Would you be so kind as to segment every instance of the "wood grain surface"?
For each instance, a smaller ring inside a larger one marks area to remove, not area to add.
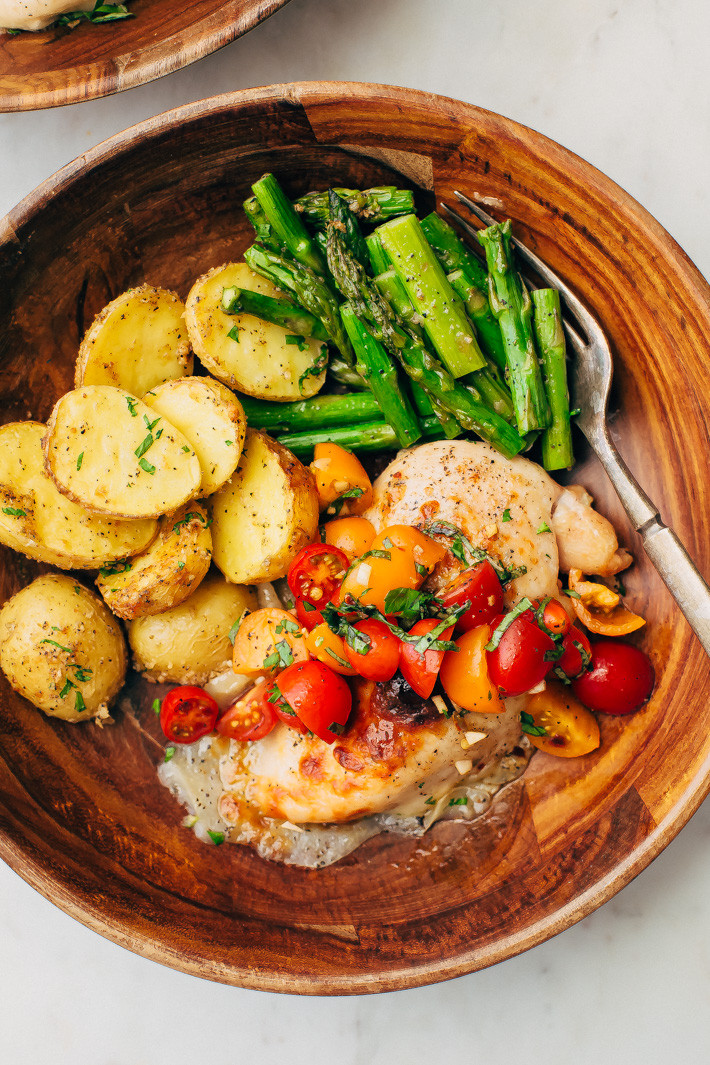
[[[135,17],[105,24],[82,23],[72,29],[56,27],[13,35],[0,32],[0,112],[31,110],[75,103],[108,95],[146,83],[182,68],[230,43],[285,5],[289,0],[190,0],[177,5],[168,0],[130,0],[128,7]]]
[[[595,909],[643,869],[688,820],[710,788],[710,684],[707,659],[641,550],[602,471],[580,442],[574,478],[587,486],[638,560],[627,579],[631,604],[649,619],[640,642],[652,655],[659,682],[650,704],[628,720],[603,717],[601,750],[571,762],[536,753],[524,777],[499,795],[490,813],[473,825],[439,824],[422,841],[381,835],[329,869],[313,871],[267,864],[245,848],[202,846],[181,824],[183,812],[155,778],[163,747],[150,705],[156,690],[133,677],[113,728],[53,723],[10,691],[4,680],[0,689],[0,855],[30,884],[92,929],[148,957],[209,979],[275,991],[321,994],[374,992],[423,984],[485,967],[548,938]],[[268,169],[277,172],[291,195],[330,184],[363,185],[394,179],[416,184],[421,208],[452,199],[453,189],[500,199],[517,232],[576,289],[605,327],[613,345],[616,370],[612,431],[628,464],[708,577],[710,552],[704,517],[709,507],[709,287],[667,233],[623,191],[573,154],[509,120],[448,99],[388,87],[319,83],[245,91],[182,108],[122,134],[61,171],[0,223],[0,387],[3,420],[46,417],[59,394],[70,388],[79,338],[98,310],[127,286],[145,282],[186,292],[192,280],[212,266],[239,255],[250,238],[239,206],[252,180]],[[0,570],[1,600],[25,584],[40,567],[5,551]]]

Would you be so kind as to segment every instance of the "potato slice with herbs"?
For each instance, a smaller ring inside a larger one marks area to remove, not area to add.
[[[228,386],[251,396],[277,401],[293,401],[311,397],[321,389],[325,380],[327,349],[321,340],[294,335],[278,325],[272,324],[248,314],[227,315],[222,308],[222,293],[225,288],[238,287],[271,296],[284,297],[283,293],[270,282],[255,273],[244,263],[232,263],[212,269],[193,285],[186,302],[186,323],[193,350],[210,373]]]
[[[184,318],[185,306],[175,293],[146,284],[121,294],[101,311],[85,335],[80,346],[75,373],[75,385],[111,385],[125,389],[132,395],[141,396],[159,383],[192,374],[193,364]]]
[[[45,469],[42,441],[46,427],[40,423],[30,421],[21,423],[10,423],[0,428],[0,542],[34,559],[66,569],[96,568],[116,559],[143,551],[157,534],[157,523],[153,519],[131,520],[110,519],[92,514],[61,494]]]
[[[183,433],[196,453],[200,463],[202,478],[199,495],[205,496],[217,491],[234,473],[240,457],[246,429],[246,420],[243,409],[238,399],[224,384],[206,377],[187,377],[179,380],[166,382],[147,393],[143,398],[144,402]]]
[[[212,552],[212,543],[208,516],[203,507],[192,501],[175,513],[160,519],[158,536],[146,551],[136,557],[117,562],[101,569],[96,583],[106,603],[114,614],[126,620],[161,613],[183,602],[197,587],[209,570]]]
[[[131,518],[156,517],[175,511],[199,492],[201,481],[199,461],[188,441],[177,429],[141,401],[122,389],[102,385],[82,387],[66,394],[56,404],[51,414],[43,444],[47,469],[62,493],[93,512]]]
[[[243,584],[261,583],[284,576],[291,562],[302,548],[314,540],[318,523],[318,498],[313,475],[290,451],[261,432],[247,429],[245,444],[237,471],[222,489],[211,497],[213,558],[228,580]]]
[[[47,574],[36,579],[9,599],[0,612],[0,666],[14,689],[47,714],[71,722],[88,720],[95,716],[108,716],[107,704],[118,692],[124,681],[127,665],[127,652],[120,625],[98,597],[67,575]]]
[[[218,573],[211,573],[203,580],[191,596],[179,605],[161,614],[140,618],[130,622],[128,632],[135,668],[151,681],[203,685],[212,678],[232,668],[232,640],[238,624],[244,613],[257,607],[257,596],[253,589],[229,583]]]

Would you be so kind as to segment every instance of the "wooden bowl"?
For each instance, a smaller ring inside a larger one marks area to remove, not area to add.
[[[316,994],[375,992],[424,984],[480,969],[539,943],[591,912],[637,875],[682,828],[709,790],[710,684],[707,659],[646,559],[596,461],[581,446],[575,477],[589,488],[639,560],[627,578],[631,601],[648,619],[644,640],[657,668],[657,688],[649,705],[627,720],[602,717],[603,746],[589,757],[568,761],[537,753],[523,778],[501,793],[489,814],[474,825],[439,824],[421,840],[381,836],[325,871],[310,871],[265,863],[245,847],[205,847],[180,825],[184,812],[155,778],[163,748],[150,704],[155,692],[134,678],[128,693],[133,706],[109,728],[55,724],[12,693],[3,681],[0,691],[0,854],[27,882],[87,926],[143,955],[199,976],[254,988]],[[615,350],[617,411],[612,427],[625,458],[707,575],[710,570],[710,544],[707,535],[710,400],[708,390],[709,287],[667,233],[630,197],[581,159],[521,125],[463,103],[391,87],[319,83],[248,90],[188,106],[142,124],[88,153],[40,187],[0,224],[0,381],[3,419],[46,418],[57,397],[71,387],[78,340],[96,312],[122,290],[143,280],[186,292],[192,280],[210,267],[239,255],[250,238],[240,207],[251,182],[266,169],[277,172],[292,195],[331,183],[359,186],[396,180],[416,186],[421,208],[452,199],[452,189],[499,198],[522,236],[577,290],[605,326]],[[39,567],[6,551],[0,572],[2,601],[29,580]]]
[[[98,25],[82,23],[75,28],[51,27],[43,31],[13,35],[0,33],[0,112],[31,110],[81,102],[135,87],[176,71],[230,43],[285,5],[289,0],[188,0],[180,4],[167,0],[130,0],[129,8],[135,18]]]

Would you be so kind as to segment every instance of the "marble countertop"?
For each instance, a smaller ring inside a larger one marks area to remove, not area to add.
[[[443,1062],[457,1054],[477,1062],[501,1055],[524,1065],[591,1065],[603,1060],[611,1065],[706,1064],[710,1057],[710,804],[706,804],[665,852],[612,902],[553,940],[489,970],[437,986],[393,994],[347,999],[288,998],[216,985],[160,967],[99,938],[46,902],[4,865],[0,865],[2,960],[0,972],[1,1061],[18,1065],[183,1065],[196,1062],[326,1065],[335,1053],[341,1065],[392,1065]],[[543,132],[593,163],[639,200],[672,234],[705,275],[710,277],[710,84],[709,80],[710,4],[703,0],[451,0],[294,0],[283,10],[223,51],[158,82],[104,100],[41,112],[0,116],[0,216],[64,163],[117,131],[173,106],[237,88],[310,79],[356,80],[399,84],[457,97],[504,114]]]

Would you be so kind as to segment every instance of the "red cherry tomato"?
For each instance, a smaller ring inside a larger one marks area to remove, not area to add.
[[[292,563],[287,573],[287,582],[295,597],[317,607],[323,606],[330,601],[340,586],[345,572],[350,564],[347,555],[337,547],[320,543],[314,543],[301,550]]]
[[[394,675],[399,665],[400,651],[399,641],[384,623],[376,619],[366,619],[355,624],[354,628],[369,639],[369,645],[363,653],[353,648],[346,640],[345,649],[350,665],[364,678],[378,682],[390,680]]]
[[[399,664],[400,671],[411,688],[425,699],[431,695],[437,679],[445,651],[441,650],[429,649],[423,652],[417,651],[415,643],[401,642]],[[410,635],[423,636],[432,631],[440,622],[436,619],[424,619],[417,622],[410,630]],[[453,631],[453,625],[445,630],[437,639],[450,641]]]
[[[554,634],[566,634],[572,628],[572,620],[563,606],[558,600],[550,599],[545,605],[543,612],[543,625]]]
[[[654,670],[650,660],[645,653],[633,645],[617,640],[601,640],[592,645],[591,669],[572,682],[572,688],[578,699],[591,709],[614,715],[622,715],[634,712],[650,697],[655,681]]]
[[[321,662],[312,659],[306,662],[296,663],[286,668],[278,677],[276,683],[283,698],[307,729],[327,743],[336,742],[348,720],[352,706],[351,692],[345,681]],[[334,725],[337,731],[331,731]]]
[[[500,690],[502,696],[506,698],[522,694],[537,686],[545,677],[554,664],[545,660],[545,654],[554,650],[554,642],[536,623],[533,612],[528,610],[516,618],[504,632],[496,649],[486,654],[490,679]],[[492,632],[497,628],[503,617],[498,617],[491,622]]]
[[[302,734],[309,731],[282,695],[277,685],[280,678],[265,685],[265,698],[273,710],[277,718],[292,729]]]
[[[217,722],[217,732],[221,735],[240,741],[256,741],[268,735],[276,725],[277,717],[273,707],[266,698],[268,684],[260,683],[252,688],[226,709]]]
[[[298,597],[295,602],[295,611],[299,624],[310,632],[324,621],[322,614],[318,609]]]
[[[470,607],[456,622],[456,633],[467,631],[482,624],[489,623],[494,617],[502,612],[504,607],[503,589],[495,570],[488,560],[484,560],[459,575],[452,585],[445,589],[440,597],[447,609],[462,605],[469,601]]]
[[[572,626],[563,638],[562,644],[564,651],[561,657],[554,665],[568,677],[573,678],[578,676],[583,670],[591,655],[591,645],[586,635],[577,626]],[[579,644],[584,650],[584,657],[575,644]]]
[[[165,736],[174,743],[188,744],[213,731],[219,712],[218,706],[214,699],[201,688],[192,686],[181,686],[171,690],[163,700],[160,712],[160,723]]]

